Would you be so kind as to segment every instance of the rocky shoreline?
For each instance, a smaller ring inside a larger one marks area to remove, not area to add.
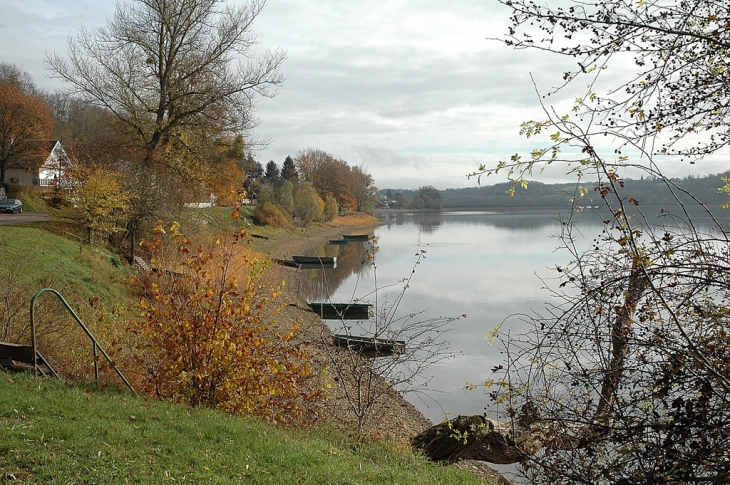
[[[338,226],[315,226],[296,234],[273,235],[268,238],[252,238],[252,249],[266,254],[272,262],[267,272],[272,283],[286,281],[277,304],[284,304],[276,317],[278,324],[289,326],[299,323],[300,327],[297,340],[310,356],[310,366],[318,373],[332,380],[336,375],[331,360],[332,348],[326,348],[330,340],[330,331],[317,315],[308,310],[307,303],[298,291],[298,269],[275,264],[274,259],[290,259],[293,254],[304,254],[327,243],[331,239],[340,239],[343,233],[364,234],[371,232],[382,223],[374,217],[365,224]],[[385,397],[376,411],[377,418],[368,420],[363,431],[366,435],[377,436],[396,441],[405,441],[434,424],[409,402],[382,382],[383,389],[378,390]],[[357,417],[347,402],[341,387],[341,380],[337,379],[337,385],[329,384],[330,397],[320,411],[321,421],[347,432],[357,428]]]
[[[317,315],[308,310],[307,302],[298,292],[298,269],[272,263],[276,259],[290,259],[293,254],[305,255],[310,251],[327,244],[330,239],[340,239],[343,233],[358,234],[369,234],[383,223],[374,217],[365,220],[361,217],[352,223],[343,218],[340,224],[329,226],[314,226],[296,233],[285,233],[273,234],[267,238],[251,238],[253,250],[265,254],[272,261],[267,272],[271,284],[286,283],[277,302],[282,306],[276,317],[278,325],[292,326],[298,323],[300,327],[297,337],[297,344],[302,346],[310,357],[310,366],[324,382],[318,382],[328,386],[329,397],[318,409],[318,422],[331,426],[347,434],[354,434],[358,427],[357,417],[345,396],[341,380],[337,379],[332,360],[333,350],[329,344],[331,337],[330,330]],[[400,394],[389,387],[383,379],[378,384],[378,391],[384,398],[374,411],[373,417],[366,422],[362,434],[408,445],[411,438],[434,424]],[[493,483],[510,483],[484,462],[464,461],[456,465],[471,471],[480,477]],[[336,350],[335,358],[344,358],[344,350]],[[355,384],[344,381],[346,386]]]

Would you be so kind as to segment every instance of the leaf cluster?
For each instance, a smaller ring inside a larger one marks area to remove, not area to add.
[[[47,153],[43,153],[44,146],[40,145],[38,140],[45,140],[50,134],[53,126],[53,122],[49,108],[40,97],[27,95],[17,87],[9,85],[0,85],[0,182],[5,182],[5,171],[12,166],[25,169],[31,169],[36,168],[42,164]]]
[[[594,120],[607,130],[618,132],[636,142],[648,139],[663,132],[670,134],[655,151],[659,153],[673,153],[696,157],[715,152],[730,143],[730,130],[727,125],[730,73],[728,62],[730,51],[730,11],[725,3],[714,0],[667,2],[660,0],[641,0],[634,3],[617,0],[591,3],[572,1],[560,6],[550,6],[526,0],[500,0],[511,12],[509,32],[504,43],[519,48],[534,48],[564,55],[576,59],[577,69],[563,73],[563,84],[551,92],[557,91],[579,77],[587,77],[590,87],[606,72],[616,72],[633,60],[635,72],[613,86],[605,96],[590,92],[584,99],[596,103],[586,111],[579,107],[578,112],[590,112],[599,116]],[[585,104],[582,97],[578,105]]]
[[[334,197],[339,207],[359,211],[371,211],[374,205],[377,190],[372,177],[363,166],[350,166],[346,161],[336,158],[323,150],[308,148],[299,151],[294,160],[300,180],[312,185],[320,197],[324,200],[329,196]]]

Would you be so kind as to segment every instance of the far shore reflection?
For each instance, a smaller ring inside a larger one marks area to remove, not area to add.
[[[490,413],[490,402],[482,389],[466,390],[467,384],[483,382],[492,367],[506,364],[498,343],[491,345],[485,335],[497,327],[504,333],[519,334],[529,330],[521,315],[542,311],[552,303],[550,291],[545,290],[554,282],[554,266],[567,264],[573,257],[560,248],[561,221],[570,215],[567,209],[533,211],[444,211],[412,212],[390,211],[379,215],[385,224],[375,230],[376,248],[371,249],[374,259],[365,258],[371,243],[359,242],[342,245],[327,245],[315,251],[319,256],[337,256],[337,269],[301,271],[300,292],[308,301],[357,302],[372,304],[379,308],[393,301],[403,289],[405,279],[411,277],[404,297],[398,308],[399,314],[417,314],[422,318],[467,314],[466,318],[458,320],[447,334],[456,357],[429,368],[430,388],[439,391],[426,396],[406,396],[429,419],[437,423],[446,416]],[[591,241],[603,231],[603,221],[611,216],[605,209],[591,209],[575,215],[578,248],[589,248]],[[642,207],[650,224],[678,224],[662,208]],[[423,251],[424,259],[416,265],[417,255]],[[700,218],[693,218],[693,223],[704,224]]]

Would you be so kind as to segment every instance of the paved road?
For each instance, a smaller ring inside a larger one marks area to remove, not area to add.
[[[7,225],[23,223],[28,222],[35,222],[51,220],[48,214],[44,213],[23,212],[19,214],[0,214],[0,225]]]

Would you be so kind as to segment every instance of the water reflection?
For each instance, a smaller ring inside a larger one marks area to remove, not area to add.
[[[399,309],[400,313],[423,312],[422,318],[467,314],[467,318],[455,323],[448,335],[455,358],[429,368],[430,386],[441,392],[424,399],[411,400],[430,420],[439,422],[445,415],[480,414],[489,406],[489,400],[482,392],[465,390],[466,384],[483,381],[495,365],[505,365],[504,358],[497,347],[491,347],[485,335],[499,325],[503,333],[523,333],[529,328],[519,316],[542,310],[551,303],[551,295],[545,288],[557,276],[551,268],[566,264],[572,257],[555,236],[561,229],[560,218],[570,215],[565,211],[487,212],[390,212],[381,215],[385,224],[375,231],[378,240],[373,264],[362,260],[367,247],[364,243],[318,248],[317,255],[337,257],[338,266],[335,270],[302,272],[301,294],[310,301],[358,301],[379,306],[386,300],[391,301],[403,288],[402,280],[415,272]],[[605,210],[596,209],[575,215],[579,249],[587,249],[604,227],[602,221],[611,217]],[[651,224],[673,223],[660,208],[643,208]],[[426,250],[425,260],[415,266],[416,254]],[[698,227],[711,224],[695,216],[693,226]]]
[[[560,217],[560,213],[555,211],[546,212],[526,211],[513,212],[507,211],[432,211],[412,212],[394,211],[378,214],[381,220],[389,227],[393,226],[414,225],[418,226],[421,231],[428,234],[436,232],[441,225],[482,225],[512,229],[534,231],[544,227],[555,225],[556,219]],[[585,211],[585,215],[578,217],[593,217],[601,212],[597,210]]]
[[[380,214],[380,218],[388,226],[394,224],[398,226],[405,224],[417,224],[421,230],[427,233],[432,233],[442,224],[444,213],[441,211],[429,211],[407,212],[397,211],[395,212],[387,212]]]
[[[331,293],[341,286],[343,282],[353,275],[361,273],[367,274],[369,263],[366,259],[366,253],[373,251],[373,245],[368,241],[354,241],[344,245],[334,245],[328,244],[317,249],[307,256],[316,256],[337,257],[337,264],[335,268],[320,270],[300,271],[300,292],[307,301],[317,301],[321,302],[328,301]]]
[[[372,304],[379,308],[395,300],[404,287],[403,278],[414,275],[398,310],[402,314],[422,312],[422,319],[468,314],[467,318],[457,321],[447,336],[456,357],[429,369],[432,387],[444,393],[433,395],[433,399],[413,400],[414,404],[430,419],[438,422],[446,414],[480,414],[487,403],[482,393],[464,390],[465,384],[485,379],[488,369],[503,362],[498,350],[488,345],[485,334],[502,323],[509,316],[544,304],[547,295],[539,278],[550,279],[549,267],[570,257],[554,253],[559,242],[549,236],[560,230],[558,215],[545,213],[435,212],[409,213],[398,212],[383,215],[384,225],[376,230],[377,242],[373,263],[363,263],[367,245],[326,246],[317,250],[320,256],[337,256],[338,267],[334,270],[302,272],[301,294],[309,301],[359,302]],[[599,229],[601,219],[594,214],[591,223]],[[415,266],[417,255],[425,250],[425,259]]]

